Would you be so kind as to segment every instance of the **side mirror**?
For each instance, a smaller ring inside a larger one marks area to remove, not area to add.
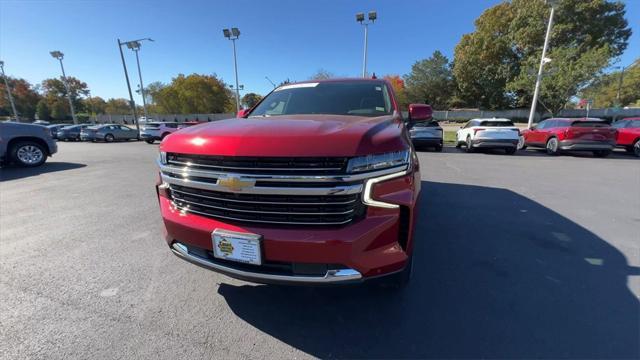
[[[409,116],[410,124],[414,122],[423,120],[427,120],[432,118],[433,112],[431,105],[421,104],[410,104],[409,107],[409,112],[408,110]]]
[[[236,117],[239,118],[243,118],[249,113],[250,109],[242,109],[237,113]]]

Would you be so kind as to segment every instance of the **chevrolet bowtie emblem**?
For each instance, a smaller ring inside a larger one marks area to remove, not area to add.
[[[231,190],[236,191],[240,191],[246,188],[255,186],[255,180],[249,179],[245,179],[240,177],[234,176],[228,176],[219,178],[217,184],[225,187]]]

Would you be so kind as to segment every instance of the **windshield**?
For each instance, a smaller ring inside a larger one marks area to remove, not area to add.
[[[388,92],[384,83],[379,81],[346,81],[344,82],[326,82],[285,85],[275,90],[262,101],[251,113],[249,117],[255,117],[300,114],[321,114],[367,116],[378,116],[392,114],[393,110]]]

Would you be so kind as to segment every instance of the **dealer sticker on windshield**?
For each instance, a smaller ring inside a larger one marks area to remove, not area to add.
[[[260,244],[262,236],[250,233],[243,233],[220,229],[215,229],[212,234],[213,249],[214,257],[222,259],[257,265],[261,265],[262,261],[261,250]]]

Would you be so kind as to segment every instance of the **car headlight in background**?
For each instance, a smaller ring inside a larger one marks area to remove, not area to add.
[[[357,173],[391,168],[409,164],[410,150],[400,151],[375,155],[369,155],[350,159],[347,166],[347,173]]]
[[[162,151],[160,151],[159,156],[159,160],[162,165],[167,165],[167,159],[166,152]]]

